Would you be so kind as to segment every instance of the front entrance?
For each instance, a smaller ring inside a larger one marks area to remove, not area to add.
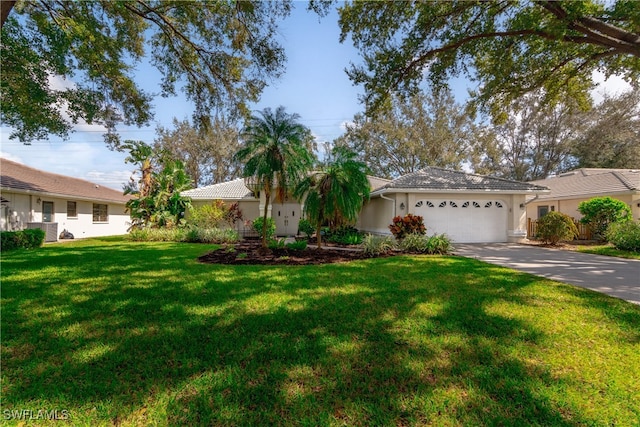
[[[286,203],[274,203],[272,206],[272,216],[274,219],[276,226],[276,236],[292,236],[297,234],[301,211],[301,205],[297,203],[284,202]]]

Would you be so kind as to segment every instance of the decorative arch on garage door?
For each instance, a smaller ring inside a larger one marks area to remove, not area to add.
[[[501,200],[472,199],[464,200],[440,199],[429,198],[418,200],[414,207],[415,214],[423,216],[428,235],[446,233],[454,242],[467,243],[490,242],[507,242],[507,228],[508,211],[506,203]]]

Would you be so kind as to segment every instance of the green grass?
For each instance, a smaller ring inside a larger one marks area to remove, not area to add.
[[[578,246],[578,251],[580,252],[601,255],[624,258],[631,259],[640,259],[640,253],[636,252],[621,250],[617,249],[609,244],[605,244],[601,245],[595,245]]]
[[[124,242],[118,239],[92,239],[2,255],[2,421],[18,425],[18,420],[3,420],[13,411],[66,410],[73,425],[477,425],[588,425],[639,425],[640,415],[640,307],[602,295],[465,258],[451,257],[401,256],[333,265],[301,267],[271,267],[202,265],[194,260],[214,246],[193,244]]]

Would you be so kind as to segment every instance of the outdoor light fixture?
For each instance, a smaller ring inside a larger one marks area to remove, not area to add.
[[[518,206],[522,209],[524,209],[525,206],[524,203],[522,203]]]
[[[406,204],[402,203],[400,205],[400,210],[404,210],[405,209],[405,205]]]
[[[36,204],[41,204],[41,199],[42,198],[38,197],[36,202],[38,203]]]

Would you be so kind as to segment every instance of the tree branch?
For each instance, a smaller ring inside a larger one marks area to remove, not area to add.
[[[1,0],[0,3],[0,31],[4,25],[4,24],[10,13],[17,1],[18,0]]]

